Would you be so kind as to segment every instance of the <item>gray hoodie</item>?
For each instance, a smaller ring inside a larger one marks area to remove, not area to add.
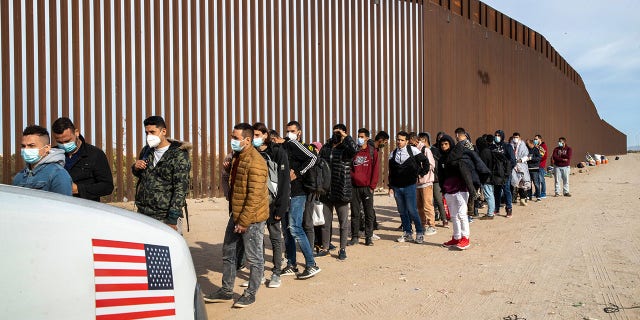
[[[64,168],[65,160],[65,155],[63,150],[56,148],[51,148],[48,154],[33,167],[28,165],[13,178],[13,185],[23,187],[53,192],[68,195],[72,195],[72,180],[68,173]]]

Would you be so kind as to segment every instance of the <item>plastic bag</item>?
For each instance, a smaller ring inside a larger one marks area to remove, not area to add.
[[[324,225],[325,223],[324,215],[323,210],[323,203],[317,200],[312,201],[313,211],[312,217],[313,225],[316,226]]]

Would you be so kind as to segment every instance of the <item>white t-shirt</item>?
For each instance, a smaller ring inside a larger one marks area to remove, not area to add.
[[[167,146],[162,148],[156,148],[154,152],[153,165],[154,166],[158,163],[166,151],[169,149],[170,145]]]

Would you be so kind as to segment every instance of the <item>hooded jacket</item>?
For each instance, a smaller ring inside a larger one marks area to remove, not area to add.
[[[23,187],[58,193],[71,196],[72,194],[72,181],[70,176],[64,168],[65,159],[63,150],[55,148],[51,148],[48,154],[43,157],[35,166],[28,165],[14,177],[12,185]]]
[[[494,167],[494,163],[490,148],[489,147],[489,143],[486,141],[484,136],[482,136],[476,139],[476,146],[480,158],[489,170]],[[491,184],[495,184],[496,176],[492,171],[489,180],[485,183]]]
[[[141,151],[138,158],[148,162],[146,169],[138,170],[132,164],[132,173],[138,178],[135,203],[138,208],[138,212],[169,224],[176,225],[179,217],[183,216],[182,210],[186,203],[185,198],[189,191],[189,174],[191,166],[188,153],[191,148],[191,144],[174,140],[168,140],[170,144],[168,149],[157,163],[153,166],[153,160],[155,148],[151,148],[147,145]]]
[[[499,143],[494,142],[490,147],[494,151],[502,152],[507,158],[510,162],[511,168],[509,169],[513,169],[514,166],[515,168],[516,162],[515,153],[513,148],[510,143],[505,142],[505,135],[503,130],[497,130],[496,133],[500,134],[501,140]]]
[[[232,165],[230,181],[231,187],[230,191],[231,203],[231,212],[234,223],[243,227],[247,227],[251,224],[266,221],[269,217],[269,200],[267,184],[268,174],[268,170],[266,162],[257,150],[251,145],[247,145],[241,152],[235,153]]]
[[[66,169],[69,173],[73,182],[77,185],[78,193],[74,196],[95,201],[100,201],[100,197],[110,195],[114,189],[112,173],[105,153],[100,149],[85,142],[84,136],[80,135],[79,138],[82,142],[78,151],[72,156],[66,158]]]
[[[475,190],[488,180],[490,176],[490,171],[474,150],[472,151],[465,147],[464,140],[455,145],[452,137],[445,135],[442,139],[447,140],[452,147],[446,152],[441,150],[442,154],[439,163],[439,183],[443,193],[452,194],[458,192],[469,191],[470,199],[475,196]]]
[[[428,160],[430,165],[429,170],[425,175],[418,177],[417,182],[417,188],[421,188],[431,186],[433,185],[435,178],[435,160],[432,152],[429,145],[425,145],[421,143],[419,143],[417,148],[426,156]]]

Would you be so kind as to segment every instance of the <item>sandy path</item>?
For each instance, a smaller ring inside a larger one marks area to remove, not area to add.
[[[377,233],[382,237],[373,247],[357,246],[347,248],[348,261],[336,261],[335,256],[318,258],[322,272],[312,279],[301,281],[283,276],[283,286],[277,289],[260,288],[255,305],[241,310],[230,309],[231,303],[207,304],[210,319],[269,319],[282,318],[315,319],[331,317],[354,319],[376,318],[381,319],[501,319],[513,315],[528,319],[640,319],[640,308],[623,310],[608,314],[602,310],[610,303],[625,307],[640,306],[640,190],[640,154],[634,154],[581,174],[575,168],[571,177],[572,198],[548,198],[542,202],[514,208],[514,218],[498,217],[492,221],[475,221],[471,226],[471,248],[464,252],[442,248],[439,244],[451,238],[451,229],[438,228],[438,234],[428,237],[423,245],[411,243],[400,244],[393,241],[401,233],[394,229],[400,224],[394,201],[386,195],[376,196],[375,203],[381,228]],[[185,236],[191,248],[200,282],[205,292],[216,290],[221,284],[221,251],[224,229],[227,221],[226,202],[220,199],[190,200],[191,231]],[[239,295],[243,289],[237,286],[248,277],[248,273],[240,273],[234,291]],[[553,194],[553,181],[547,178],[548,193]],[[271,260],[271,252],[267,249],[267,261]],[[338,243],[336,228],[333,243]],[[300,253],[297,261],[304,261]]]

